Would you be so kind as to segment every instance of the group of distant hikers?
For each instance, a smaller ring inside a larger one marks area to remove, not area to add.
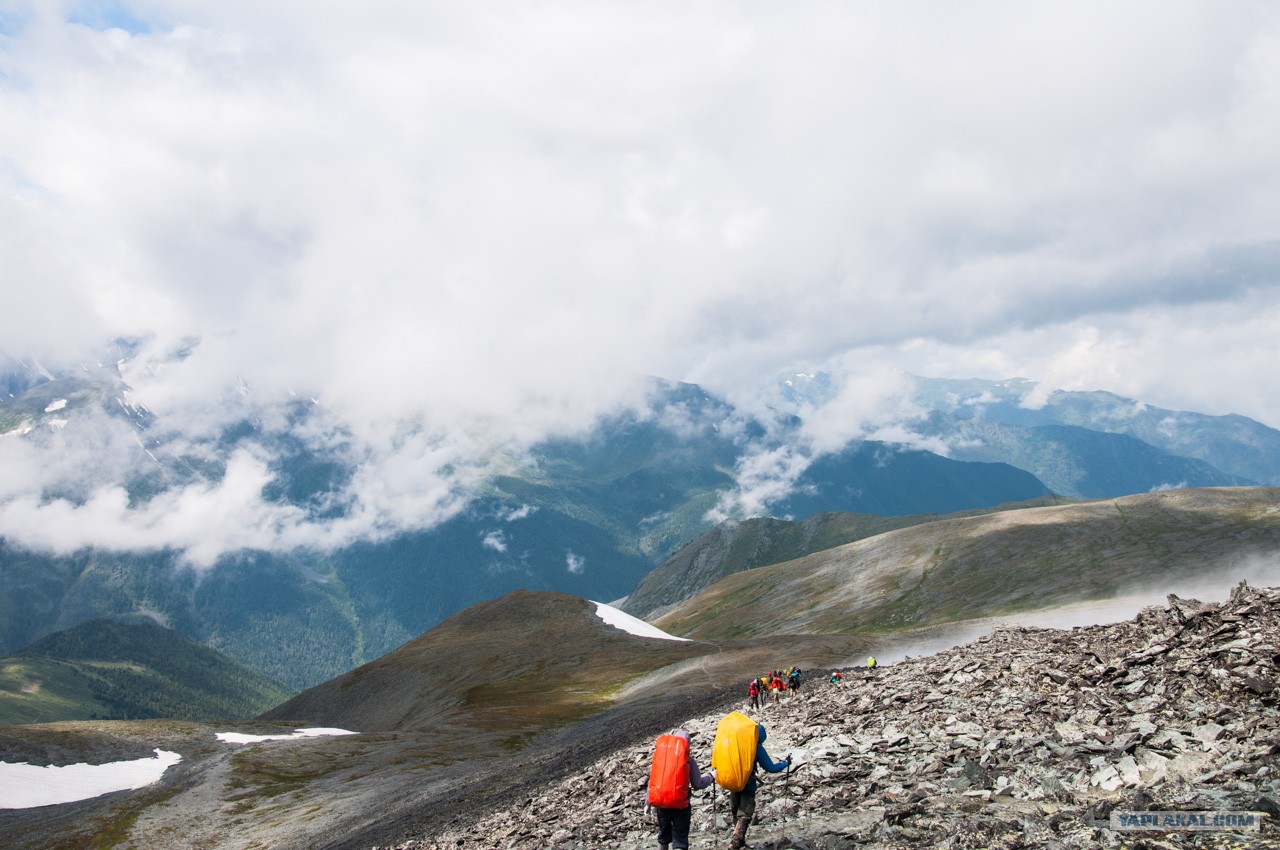
[[[769,701],[778,704],[788,693],[797,694],[800,690],[802,670],[798,667],[793,666],[782,670],[771,671],[761,676],[749,680],[747,686],[748,704],[751,709],[760,709]],[[844,679],[844,672],[839,669],[833,669],[828,679],[831,684],[841,684]],[[872,656],[867,659],[867,673],[869,674],[877,668],[877,660]]]
[[[772,671],[748,681],[748,694],[751,709],[759,709],[769,700],[776,704],[789,692],[799,693],[801,681],[801,671],[799,667],[792,666],[785,669]]]
[[[757,767],[769,773],[790,772],[792,765],[791,753],[776,763],[763,746],[767,736],[766,727],[739,711],[733,711],[719,722],[712,748],[710,773],[703,773],[692,751],[689,733],[683,729],[659,736],[656,742],[650,771],[647,802],[656,814],[659,850],[688,850],[691,821],[690,791],[708,788],[714,783],[729,791],[730,821],[734,829],[727,850],[742,850],[746,845],[746,834],[755,814],[758,785]],[[760,709],[767,693],[777,703],[789,689],[793,694],[800,690],[801,669],[790,667],[752,679],[747,686],[752,708]],[[835,668],[828,679],[831,684],[841,684],[845,675]],[[867,674],[877,669],[876,658],[868,657]]]

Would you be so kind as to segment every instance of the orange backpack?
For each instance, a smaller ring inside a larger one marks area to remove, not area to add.
[[[649,780],[649,792],[648,801],[651,806],[663,808],[689,808],[689,741],[683,737],[667,734],[657,738]]]

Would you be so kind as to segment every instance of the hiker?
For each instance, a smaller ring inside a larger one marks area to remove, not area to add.
[[[836,669],[837,670],[833,670],[829,681],[833,684],[838,684],[842,683],[843,676],[840,670]]]
[[[659,850],[688,850],[691,818],[690,799],[691,789],[705,789],[714,782],[714,772],[703,774],[692,752],[687,731],[678,729],[670,735],[660,736],[655,751],[654,763],[650,773],[649,802],[655,812],[658,831]],[[681,764],[661,763],[664,754],[682,754],[686,756]]]
[[[798,693],[800,689],[801,671],[799,667],[793,667],[790,672],[790,687],[793,692]]]
[[[874,656],[869,656],[867,660],[867,671],[868,675],[871,675],[877,667],[877,662]]]
[[[780,675],[775,671],[774,676],[771,682],[772,701],[776,704],[780,701],[782,694],[785,689],[785,685]]]
[[[742,791],[730,791],[730,802],[731,820],[734,824],[733,836],[728,846],[730,850],[741,850],[745,845],[747,831],[755,812],[758,783],[755,768],[760,767],[770,773],[778,773],[791,766],[790,754],[780,762],[773,762],[763,745],[768,735],[763,724],[757,724],[757,745],[749,779]]]
[[[757,680],[753,678],[750,682],[748,688],[748,692],[750,699],[750,707],[754,709],[759,709],[759,695],[760,693],[759,684]]]

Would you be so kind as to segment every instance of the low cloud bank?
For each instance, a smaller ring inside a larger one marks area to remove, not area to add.
[[[791,450],[768,444],[747,458],[717,515],[755,513],[791,485],[805,461],[859,435],[909,444],[888,370],[943,377],[1024,375],[1047,388],[1106,389],[1167,407],[1280,421],[1280,401],[1267,383],[1280,326],[1280,81],[1280,11],[1272,4],[1102,4],[1079,16],[1040,6],[918,9],[821,2],[794,7],[783,20],[766,7],[735,4],[499,4],[379,4],[373,12],[314,11],[304,4],[123,2],[84,16],[83,4],[14,3],[0,19],[0,263],[6,282],[0,351],[91,364],[103,339],[148,339],[125,377],[159,428],[198,449],[238,421],[277,434],[290,409],[277,399],[314,400],[325,413],[305,438],[344,451],[356,472],[337,495],[341,519],[317,522],[254,494],[272,459],[241,460],[234,483],[183,483],[161,503],[118,491],[150,460],[129,434],[109,434],[94,450],[51,439],[19,464],[1,438],[0,533],[36,545],[168,545],[203,563],[236,546],[330,546],[439,522],[457,512],[481,477],[539,439],[582,433],[600,416],[642,403],[641,374],[696,382],[753,414],[770,406],[759,377],[798,369],[850,376],[827,402],[806,411],[803,442]]]

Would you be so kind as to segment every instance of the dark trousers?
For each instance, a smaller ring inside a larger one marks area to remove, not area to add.
[[[739,850],[745,843],[747,830],[755,814],[756,802],[756,791],[744,792],[730,792],[730,804],[731,818],[734,825],[733,835],[729,845],[730,850]]]
[[[689,846],[689,837],[691,818],[691,808],[667,808],[655,807],[658,827],[658,843],[663,845],[670,844],[678,850],[687,850]]]

